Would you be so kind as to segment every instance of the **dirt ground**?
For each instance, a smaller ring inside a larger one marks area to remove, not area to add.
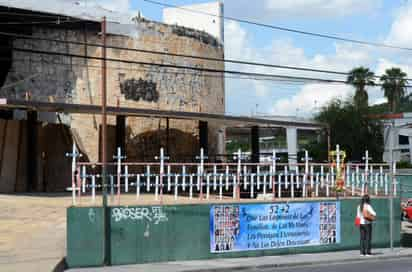
[[[64,195],[45,195],[0,195],[0,271],[52,271],[55,266],[60,262],[65,255],[66,249],[66,209],[70,204],[70,198]]]

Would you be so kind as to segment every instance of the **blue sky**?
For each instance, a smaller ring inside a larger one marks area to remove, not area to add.
[[[290,0],[286,1],[274,0],[225,0],[225,15],[308,31],[335,35],[350,38],[412,47],[412,2],[407,0]],[[361,65],[369,67],[377,74],[381,74],[388,68],[400,65],[409,75],[412,71],[412,53],[401,51],[370,47],[330,40],[310,37],[227,21],[225,25],[225,56],[229,58],[276,64],[300,66],[343,71],[348,71],[352,68]],[[238,80],[231,79],[226,81],[226,111],[230,113],[248,115],[257,111],[262,114],[310,116],[321,106],[334,97],[348,97],[353,94],[353,88],[346,85],[330,85],[316,83],[300,85],[281,84],[270,82]],[[126,9],[130,12],[141,11],[146,18],[162,22],[162,7],[139,0],[94,0],[107,7],[114,9]],[[328,77],[321,74],[288,71],[276,69],[267,69],[234,65],[227,65],[226,69],[235,69],[245,71],[323,77]],[[383,93],[379,88],[371,88],[369,92],[370,104],[384,102]],[[157,0],[174,5],[182,5],[209,2],[192,0]]]

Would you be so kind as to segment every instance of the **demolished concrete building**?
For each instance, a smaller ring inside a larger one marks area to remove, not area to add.
[[[4,1],[0,0],[0,34],[1,38],[0,61],[0,98],[75,104],[101,105],[101,47],[86,44],[101,44],[100,23],[103,16],[109,17],[107,44],[113,47],[125,47],[141,51],[107,48],[107,58],[126,61],[107,61],[107,89],[108,105],[122,107],[223,114],[225,110],[225,91],[223,74],[174,68],[167,66],[146,65],[142,63],[165,64],[224,70],[223,62],[173,56],[169,54],[152,54],[141,50],[190,55],[219,59],[224,59],[223,43],[217,38],[203,31],[177,25],[171,25],[136,17],[130,22],[126,16],[97,8],[90,11],[76,1],[54,1],[55,5],[43,5],[31,0]],[[84,155],[85,160],[96,161],[100,159],[101,134],[100,116],[92,114],[56,113],[34,111],[2,110],[0,116],[0,192],[45,191],[63,191],[70,183],[70,161],[64,156],[74,141]],[[108,120],[108,155],[114,154],[116,147],[122,147],[129,160],[152,160],[162,146],[172,159],[194,158],[202,144],[211,153],[224,153],[224,135],[222,125],[204,122],[117,116],[110,116]]]

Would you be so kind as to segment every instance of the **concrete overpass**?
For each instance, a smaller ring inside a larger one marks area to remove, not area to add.
[[[266,122],[274,122],[271,125],[263,123],[257,125],[251,126],[243,124],[233,127],[229,127],[227,130],[227,134],[235,134],[245,136],[250,136],[251,140],[252,158],[253,161],[257,162],[258,158],[253,158],[253,154],[266,153],[271,153],[273,149],[264,149],[260,150],[259,143],[259,139],[267,137],[272,137],[276,134],[273,129],[284,128],[286,131],[286,149],[285,146],[273,147],[279,153],[288,153],[288,158],[290,163],[295,163],[297,159],[297,154],[299,150],[298,143],[298,130],[328,130],[327,124],[320,123],[312,120],[288,116],[262,115],[252,116]]]

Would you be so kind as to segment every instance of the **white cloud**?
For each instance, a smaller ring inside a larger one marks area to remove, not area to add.
[[[70,2],[74,2],[75,4],[84,8],[84,14],[92,15],[96,17],[101,16],[102,13],[107,13],[105,14],[109,21],[111,20],[117,22],[125,23],[126,24],[131,22],[131,19],[139,13],[139,11],[131,8],[132,0],[115,0],[117,1],[109,0],[64,0]]]
[[[249,37],[245,29],[244,29],[236,22],[232,21],[225,23],[225,53],[226,57],[233,58],[245,58],[249,59],[254,56],[251,56],[251,51]]]
[[[346,72],[354,67],[362,65],[371,67],[374,63],[368,48],[361,48],[341,43],[335,43],[335,50],[326,54],[316,54],[312,56],[308,56],[303,48],[296,46],[291,40],[275,39],[266,47],[256,47],[253,42],[253,34],[250,34],[236,22],[226,23],[225,51],[226,58],[275,64]],[[317,106],[322,106],[325,102],[338,95],[345,97],[349,95],[353,89],[349,86],[332,84],[311,84],[290,86],[285,84],[262,81],[229,80],[226,82],[227,90],[228,108],[232,111],[250,110],[241,108],[234,110],[237,105],[245,105],[238,96],[239,89],[247,89],[250,93],[254,94],[254,98],[247,97],[251,105],[258,104],[261,112],[267,112],[276,111],[276,115],[283,114],[294,114],[297,107],[302,114],[306,115],[313,111],[314,101],[317,100]],[[226,68],[248,72],[274,74],[294,76],[338,79],[345,80],[347,76],[332,74],[325,74],[273,68],[228,64]],[[375,97],[383,96],[377,92],[370,95],[370,102],[375,101]]]
[[[305,54],[304,48],[298,47],[290,40],[284,39],[274,39],[269,46],[261,48],[255,47],[253,43],[253,36],[248,34],[237,22],[230,22],[225,25],[225,54],[227,58],[247,60],[249,61],[271,63],[283,65],[309,67],[315,69],[319,69],[344,71],[348,71],[357,65],[367,65],[371,64],[371,56],[368,48],[364,48],[345,43],[334,43],[335,50],[328,54],[316,54],[310,57]],[[264,73],[275,72],[283,72],[284,70],[269,68],[263,68],[249,65],[248,70],[253,69],[254,72],[260,72]],[[306,73],[309,76],[316,75],[312,73]],[[291,74],[291,70],[287,70],[287,74]],[[297,74],[302,75],[301,71]],[[315,73],[318,77],[319,73]]]
[[[403,63],[397,62],[392,61],[384,58],[380,58],[378,61],[376,71],[376,75],[380,75],[384,74],[386,69],[389,69],[394,67],[399,68],[404,72],[407,74],[407,78],[411,78],[412,74],[412,63],[404,62]],[[383,92],[380,88],[380,93],[382,97]],[[387,101],[385,97],[380,99],[385,99],[382,103]],[[409,89],[407,89],[408,93]]]
[[[266,6],[271,12],[275,12],[284,16],[321,16],[330,17],[351,15],[355,13],[367,12],[379,7],[381,5],[381,1],[373,0],[361,0],[363,1],[355,0],[291,0],[287,1],[269,0],[265,1]]]
[[[295,115],[298,109],[299,116],[309,117],[310,116],[328,103],[333,99],[339,99],[346,100],[351,98],[354,94],[354,89],[351,85],[335,84],[313,83],[304,85],[295,95],[277,100],[274,105],[271,111],[273,115]],[[369,87],[368,89],[369,105],[374,105],[383,103],[387,101],[387,99],[383,97],[383,93],[380,87]]]
[[[390,60],[384,58],[380,58],[377,65],[376,72],[377,75],[381,75],[384,74],[386,69],[389,69],[395,67],[399,68],[406,73],[407,73],[408,76],[406,77],[410,77],[412,74],[412,64],[402,63],[397,63]]]
[[[387,37],[386,42],[390,44],[398,45],[399,46],[410,47],[412,42],[412,1],[399,9],[397,14],[391,26],[391,29]]]
[[[284,98],[277,101],[274,105],[272,110],[272,114],[277,115],[295,115],[298,110],[299,116],[308,116],[316,110],[323,106],[330,101],[335,98],[345,99],[353,95],[354,91],[352,87],[347,85],[327,84],[314,83],[303,86],[301,90],[290,98]]]
[[[385,103],[387,102],[387,98],[383,97],[377,99],[371,103],[369,104],[371,105],[375,105]]]
[[[122,13],[126,13],[130,12],[131,2],[130,0],[118,0],[114,1],[110,0],[102,0],[98,1],[95,1],[97,4],[109,10],[114,11],[120,12]]]
[[[119,0],[115,1],[109,0],[44,0],[36,2],[36,5],[33,5],[33,0],[22,0],[16,1],[4,0],[0,0],[0,4],[17,8],[53,13],[62,14],[84,18],[100,18],[104,16],[108,17],[108,21],[114,21],[126,23],[130,23],[131,14],[136,14],[135,10],[131,9],[131,0]]]
[[[131,5],[130,0],[118,0],[114,1],[110,0],[65,0],[68,1],[75,2],[79,5],[80,5],[84,7],[91,8],[98,6],[102,7],[108,10],[123,13],[128,13]]]
[[[369,87],[368,89],[369,105],[374,105],[386,102],[387,101],[385,97],[383,96],[383,92],[381,88],[381,87],[376,86],[378,87]]]
[[[244,18],[267,20],[283,17],[323,17],[327,18],[336,17],[340,17],[368,12],[369,14],[380,7],[382,4],[382,0],[310,0],[289,0],[285,1],[275,0],[263,0],[251,2],[250,0],[237,0],[235,1],[225,1],[225,7],[226,13],[230,16],[238,16]]]

